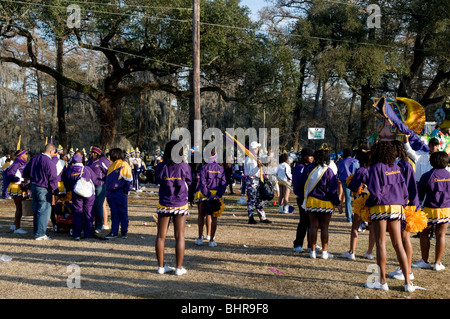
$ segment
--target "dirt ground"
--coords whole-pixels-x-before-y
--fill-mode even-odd
[[[85,239],[74,241],[67,232],[55,233],[47,232],[53,239],[45,241],[34,241],[32,234],[32,217],[23,217],[22,226],[29,233],[22,235],[15,234],[9,229],[13,222],[14,204],[12,200],[0,200],[0,255],[10,256],[12,261],[0,263],[0,299],[181,299],[342,299],[447,299],[450,295],[450,254],[447,247],[442,262],[448,268],[438,272],[432,270],[414,269],[414,285],[428,289],[407,293],[403,291],[403,281],[388,279],[389,292],[377,291],[364,288],[364,284],[371,274],[368,270],[376,261],[361,258],[368,246],[368,231],[359,233],[356,261],[350,261],[339,257],[349,248],[350,228],[343,215],[335,214],[331,221],[329,251],[335,256],[332,260],[310,259],[308,253],[294,253],[292,244],[299,218],[297,206],[293,214],[278,214],[278,206],[266,206],[267,217],[274,223],[251,225],[247,223],[246,206],[237,204],[238,195],[225,195],[226,210],[220,219],[216,237],[217,247],[197,246],[193,243],[197,235],[197,207],[192,207],[186,228],[186,249],[184,265],[188,272],[182,276],[156,274],[157,264],[154,246],[156,226],[152,216],[155,212],[157,201],[157,189],[148,186],[143,193],[132,193],[129,197],[129,235],[127,239],[118,238],[111,240]],[[165,250],[166,263],[174,267],[175,259],[173,228],[171,224]],[[395,254],[388,238],[387,272],[397,269]],[[414,249],[413,262],[420,260],[419,238],[411,238]],[[79,269],[79,288],[71,288],[76,281],[72,279],[74,269]],[[434,259],[434,239],[430,256]],[[101,235],[107,235],[106,229]]]

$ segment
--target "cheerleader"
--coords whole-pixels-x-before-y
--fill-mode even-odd
[[[127,238],[128,226],[129,221],[128,218],[128,194],[132,187],[132,171],[130,165],[125,160],[123,151],[119,148],[113,148],[110,152],[110,157],[112,162],[108,168],[105,182],[106,186],[106,198],[110,208],[111,216],[111,231],[105,238],[110,239],[118,237],[119,226],[120,226],[122,238]]]
[[[321,232],[322,250],[321,258],[326,259],[333,258],[332,254],[328,253],[328,232],[329,224],[336,205],[340,213],[343,213],[338,194],[338,183],[336,174],[330,166],[330,156],[328,148],[319,148],[314,155],[314,163],[305,167],[302,175],[300,179],[300,188],[305,191],[299,194],[303,209],[309,214],[310,220],[310,228],[309,232],[311,248],[310,253],[310,258],[316,258],[316,253],[317,235],[319,228]]]
[[[223,167],[217,163],[217,155],[213,149],[211,155],[206,164],[201,168],[199,176],[196,198],[199,206],[198,227],[198,237],[195,243],[198,245],[202,243],[204,221],[206,218],[207,239],[209,239],[209,247],[215,247],[217,245],[214,239],[217,228],[217,221],[223,212],[224,206],[222,199],[221,199],[225,192],[227,184],[225,173]]]
[[[408,204],[405,208],[405,220],[403,220],[402,231],[402,240],[407,257],[408,265],[408,271],[410,280],[414,280],[414,276],[411,268],[413,249],[410,238],[410,232],[419,232],[426,227],[426,221],[419,224],[421,217],[425,215],[420,208],[415,172],[413,167],[409,160],[406,149],[403,143],[398,140],[394,140],[391,142],[394,146],[396,151],[397,160],[397,164],[400,168],[404,177],[408,192]],[[404,276],[400,267],[398,267],[395,271],[388,274],[388,277],[400,280],[404,280]]]
[[[427,216],[428,220],[428,224],[426,228],[420,232],[420,244],[422,259],[413,265],[413,267],[422,268],[432,268],[429,258],[430,241],[429,236],[432,227],[436,226],[435,234],[436,238],[434,270],[439,271],[446,268],[441,262],[445,246],[445,237],[450,219],[450,173],[445,169],[448,167],[449,157],[447,153],[439,151],[433,153],[430,157],[430,162],[432,169],[428,172],[423,174],[418,184],[419,199],[423,204],[423,209]]]
[[[354,173],[350,175],[346,182],[346,184],[354,196],[358,196],[353,201],[353,205],[352,209],[353,213],[351,234],[350,239],[350,250],[340,256],[355,261],[355,250],[359,235],[358,234],[358,230],[362,222],[368,223],[369,237],[369,242],[367,251],[364,253],[363,257],[369,259],[374,259],[372,252],[375,245],[375,240],[372,226],[368,217],[368,209],[365,204],[368,194],[366,190],[366,186],[368,177],[368,168],[370,153],[369,149],[359,148],[356,152],[359,167]]]
[[[372,223],[375,236],[376,248],[376,258],[379,269],[379,279],[374,282],[366,282],[365,287],[372,289],[389,290],[386,280],[386,262],[387,258],[386,245],[386,230],[388,230],[399,263],[403,274],[408,273],[408,267],[407,256],[402,241],[401,226],[401,222],[404,218],[404,208],[408,203],[408,192],[401,169],[396,163],[396,152],[392,143],[387,141],[380,141],[372,146],[371,155],[371,164],[369,168],[367,189],[369,193],[366,204],[369,208],[369,216]],[[410,292],[416,290],[410,280],[409,276],[405,276],[405,290]]]
[[[172,219],[174,224],[176,266],[175,275],[183,275],[188,271],[183,267],[183,263],[185,248],[185,229],[186,219],[189,214],[188,196],[189,190],[189,186],[192,182],[192,178],[190,166],[184,162],[176,163],[173,158],[172,149],[179,141],[171,140],[166,145],[164,152],[164,161],[158,164],[156,168],[155,177],[156,183],[159,184],[159,201],[157,211],[158,216],[157,231],[155,246],[158,264],[158,273],[162,274],[175,270],[164,263],[164,251],[167,232],[170,219]],[[179,155],[181,160],[182,154],[182,148]]]
[[[19,150],[14,154],[15,158],[13,163],[6,172],[6,182],[8,186],[8,190],[9,194],[13,199],[16,207],[14,223],[10,228],[17,234],[26,234],[27,232],[20,227],[20,224],[22,216],[22,201],[28,197],[27,192],[25,188],[24,178],[22,177],[23,171],[26,165],[28,157],[28,154],[26,150]]]

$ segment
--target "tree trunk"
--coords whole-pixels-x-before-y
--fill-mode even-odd
[[[66,126],[65,116],[64,95],[63,97],[64,92],[63,85],[57,80],[56,92],[57,96],[57,110],[58,124],[59,138],[59,142],[63,147],[64,149],[68,150],[68,144]],[[58,73],[63,74],[63,50],[64,38],[59,38],[56,40],[57,50],[56,69]]]
[[[101,146],[104,149],[110,149],[114,148],[117,136],[117,120],[118,122],[117,114],[118,106],[120,103],[120,98],[114,96],[112,97],[105,97],[98,101],[100,105],[100,116],[101,138]]]
[[[301,58],[300,62],[301,64],[301,75],[299,81],[298,88],[297,86],[296,101],[295,108],[293,114],[294,117],[293,120],[292,138],[291,142],[294,152],[297,152],[299,147],[299,135],[301,127],[301,122],[303,110],[303,88],[305,79],[306,65],[306,58]]]
[[[372,118],[371,114],[373,114],[373,103],[371,99],[375,94],[375,90],[371,85],[370,80],[367,84],[362,87],[361,92],[362,90],[361,101],[361,136],[368,136],[373,132],[370,132],[370,122]]]

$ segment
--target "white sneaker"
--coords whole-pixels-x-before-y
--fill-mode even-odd
[[[158,267],[158,271],[157,269],[158,274],[163,274],[165,273],[174,271],[174,268],[171,267],[167,265],[164,265],[164,267]]]
[[[341,255],[342,258],[346,258],[350,260],[355,260],[355,254],[353,253],[351,253],[348,251]]]
[[[415,291],[415,287],[412,283],[410,284],[405,284],[404,287],[405,292],[413,292]]]
[[[371,289],[376,289],[384,291],[388,291],[389,289],[388,284],[386,283],[382,284],[377,280],[374,282],[367,282],[365,283],[365,287]]]
[[[211,247],[216,247],[217,245],[217,243],[213,240],[211,241],[209,241],[208,246]]]
[[[198,245],[203,245],[203,240],[200,238],[196,238],[195,244]]]
[[[412,264],[411,266],[415,268],[429,269],[433,268],[432,267],[430,263],[427,263],[422,259],[417,262]]]
[[[437,271],[444,270],[445,268],[445,267],[442,263],[436,264],[435,262],[433,269],[433,270]]]
[[[365,253],[364,253],[363,257],[367,259],[372,260],[374,259],[374,255],[367,252]]]
[[[103,225],[102,228],[102,230],[108,230],[111,228],[107,225]]]
[[[175,271],[175,275],[179,276],[182,275],[183,275],[187,273],[186,269],[182,267],[183,268],[179,269],[177,268]]]
[[[310,258],[315,259],[316,257],[316,251],[310,251],[310,255],[309,253],[310,257]]]
[[[209,241],[211,239],[209,235],[208,235],[205,237],[204,238]]]
[[[18,229],[14,230],[14,233],[17,234],[24,234],[29,233],[21,228]]]
[[[294,253],[295,252],[299,252],[300,253],[304,252],[304,250],[301,246],[297,246],[293,248]]]
[[[392,272],[387,274],[387,277],[399,280],[403,280],[405,279],[401,269],[399,266],[397,269]]]
[[[42,235],[44,236],[36,237],[35,240],[47,240],[52,239],[46,235]]]
[[[16,226],[14,224],[10,226],[10,230],[15,231],[16,230]]]
[[[329,253],[326,251],[322,251],[321,258],[324,259],[332,259],[334,256],[330,253]]]

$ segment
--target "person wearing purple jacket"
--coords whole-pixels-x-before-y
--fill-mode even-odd
[[[57,169],[55,164],[52,160],[52,156],[56,153],[56,147],[52,144],[47,144],[45,147],[44,153],[34,156],[25,167],[23,173],[23,177],[29,179],[31,186],[32,204],[34,217],[33,218],[33,224],[34,238],[37,240],[45,240],[51,238],[46,235],[46,230],[51,214],[52,204],[54,201],[54,196],[58,196],[58,186]]]
[[[304,192],[299,186],[300,180],[304,167],[313,163],[314,159],[314,150],[310,148],[306,147],[301,150],[301,159],[299,163],[295,166],[292,172],[292,181],[293,191],[296,196],[297,204],[299,208],[299,212],[300,218],[297,228],[296,232],[296,236],[293,243],[295,252],[303,252],[304,250],[302,246],[306,236],[307,242],[307,248],[311,248],[309,237],[309,231],[310,225],[309,214],[302,207],[302,203],[300,197],[304,196],[300,194]]]
[[[123,239],[127,238],[129,220],[128,217],[128,194],[132,188],[132,182],[133,180],[131,167],[125,159],[124,152],[119,148],[113,148],[110,152],[111,165],[108,168],[107,174],[105,182],[106,186],[106,198],[110,208],[111,216],[111,232],[105,236],[106,239],[110,239],[118,237],[119,225],[121,229],[121,235]]]
[[[15,204],[16,210],[15,215],[14,224],[12,228],[15,234],[24,234],[28,231],[23,230],[20,226],[22,215],[22,201],[28,197],[27,192],[24,186],[25,182],[23,177],[23,172],[27,162],[28,154],[26,150],[18,150],[15,154],[15,159],[13,163],[6,172],[6,182],[8,186],[8,191],[10,195],[13,199]]]
[[[299,188],[302,191],[298,194],[299,198],[302,203],[301,207],[309,214],[310,222],[310,228],[309,233],[311,246],[310,255],[311,258],[316,258],[316,247],[318,230],[320,229],[321,233],[322,251],[321,258],[326,259],[334,257],[328,251],[328,244],[329,234],[328,230],[331,217],[335,207],[338,206],[339,212],[343,213],[338,194],[338,184],[337,177],[333,171],[329,166],[330,162],[330,154],[328,148],[322,147],[315,152],[314,157],[314,163],[305,167],[300,179]]]
[[[359,235],[358,230],[362,222],[368,222],[363,220],[362,212],[367,212],[365,205],[361,205],[368,195],[368,194],[365,190],[368,179],[368,168],[370,156],[370,151],[367,146],[362,146],[355,151],[359,167],[355,172],[348,184],[348,188],[352,193],[356,197],[353,202],[353,206],[357,208],[359,202],[360,211],[359,209],[353,209],[353,214],[350,238],[350,247],[348,251],[341,255],[342,258],[346,258],[350,260],[356,260],[355,253]],[[369,230],[369,238],[368,249],[363,255],[364,258],[371,259],[375,258],[372,253],[375,244],[375,240],[371,222],[366,226]]]
[[[185,229],[186,219],[189,214],[189,206],[188,202],[189,194],[189,187],[192,181],[192,175],[190,166],[186,163],[182,161],[183,154],[181,149],[178,155],[171,151],[179,142],[175,140],[171,140],[166,144],[164,152],[164,160],[156,166],[155,177],[156,184],[159,184],[159,202],[157,208],[158,219],[157,226],[157,234],[155,244],[155,248],[158,264],[158,273],[163,274],[167,272],[175,271],[176,276],[186,274],[186,270],[183,266],[185,247]],[[173,219],[175,242],[176,270],[164,263],[164,251],[167,232],[170,219]]]
[[[432,267],[429,261],[429,255],[430,243],[429,234],[434,225],[436,228],[435,262],[433,268],[436,272],[446,268],[441,262],[445,246],[445,238],[450,220],[450,173],[446,169],[449,163],[449,155],[445,152],[437,151],[430,156],[430,163],[433,167],[430,171],[423,174],[418,183],[418,189],[419,199],[423,204],[423,210],[426,214],[428,218],[428,227],[423,230],[420,234],[420,244],[422,259],[413,265],[413,267],[431,269]]]
[[[395,148],[397,159],[397,164],[400,168],[405,179],[405,183],[408,191],[408,203],[406,208],[410,209],[415,212],[420,210],[416,178],[414,169],[412,165],[409,161],[408,155],[404,143],[398,140],[391,141]],[[408,262],[408,271],[411,281],[414,277],[412,270],[412,263],[413,247],[410,238],[410,233],[404,229],[406,229],[407,220],[405,218],[402,222],[402,239]],[[400,267],[399,267],[394,271],[386,275],[389,277],[396,279],[403,280],[404,276]]]
[[[406,252],[402,242],[401,223],[404,218],[404,208],[408,204],[409,198],[407,187],[401,169],[396,163],[396,158],[397,154],[394,145],[388,141],[379,141],[372,146],[371,151],[371,162],[369,169],[367,188],[369,195],[365,203],[369,208],[369,216],[372,223],[375,236],[377,265],[379,266],[379,278],[373,282],[369,281],[365,283],[365,287],[370,289],[389,290],[386,280],[386,263],[387,259],[386,240],[386,231],[388,230],[399,264],[403,274],[408,274],[408,264]],[[408,276],[404,276],[405,280],[404,289],[408,292],[413,292],[415,288]]]
[[[214,239],[217,228],[217,221],[224,208],[223,202],[221,199],[225,192],[226,191],[227,183],[225,172],[223,167],[217,163],[217,155],[213,149],[207,163],[202,167],[200,171],[197,189],[196,198],[198,198],[199,211],[198,220],[198,237],[196,241],[196,245],[201,245],[203,236],[203,227],[206,219],[207,238],[209,238],[208,246],[213,247],[217,246],[217,245]],[[211,207],[214,200],[218,200],[220,204],[220,209],[216,211],[212,211]]]
[[[72,164],[66,171],[63,177],[63,182],[67,190],[68,191],[72,191],[72,210],[73,216],[72,237],[76,240],[80,240],[82,229],[84,233],[84,238],[91,238],[93,234],[93,223],[94,219],[93,208],[95,200],[95,192],[89,197],[83,197],[73,191],[76,183],[80,178],[84,178],[88,183],[94,181],[96,177],[95,174],[90,167],[84,166],[82,162],[83,160],[82,156],[77,153],[72,157]]]
[[[110,165],[110,161],[102,155],[102,150],[97,146],[95,145],[91,147],[91,156],[85,166],[90,167],[95,174],[95,178],[93,181],[95,188],[95,201],[94,205],[95,227],[95,232],[98,233],[107,226],[107,220],[105,220],[103,205],[105,201],[106,195],[106,184],[105,184],[107,172]]]

